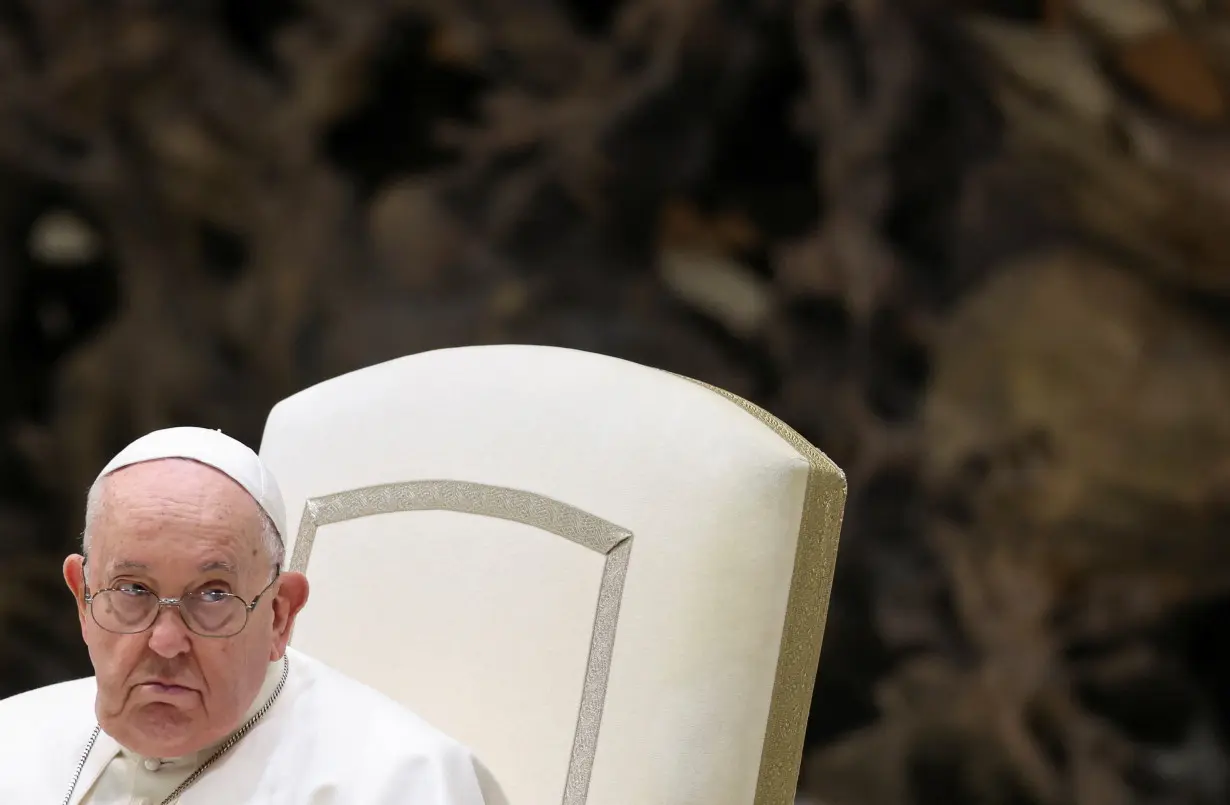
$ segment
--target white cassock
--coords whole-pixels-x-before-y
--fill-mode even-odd
[[[294,649],[288,649],[289,668],[282,691],[263,718],[175,801],[182,805],[484,805],[470,752],[389,698]],[[35,689],[0,702],[0,804],[62,804],[94,727],[96,684],[92,677]],[[145,758],[130,752],[105,733],[100,734],[84,765],[69,805],[158,805],[192,774],[196,767],[215,752],[213,746],[194,756],[166,761]],[[272,662],[264,684],[244,719],[244,723],[266,704],[282,677],[283,663]]]

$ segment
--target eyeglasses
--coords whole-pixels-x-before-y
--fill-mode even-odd
[[[94,621],[104,630],[120,634],[136,634],[152,628],[163,607],[176,607],[187,629],[200,636],[210,638],[224,638],[236,635],[245,628],[251,613],[280,576],[279,568],[270,582],[249,604],[234,594],[212,589],[193,592],[178,598],[162,598],[138,585],[125,584],[119,587],[110,587],[92,593],[85,587],[84,598]]]

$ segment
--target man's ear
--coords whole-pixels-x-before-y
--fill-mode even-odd
[[[85,590],[85,557],[79,554],[74,554],[67,557],[63,565],[63,574],[65,582],[76,600],[79,618],[83,627],[86,615]]]
[[[295,620],[309,598],[309,584],[305,575],[298,572],[286,572],[281,575],[275,597],[272,602],[274,643],[271,649],[270,661],[277,660],[284,654],[292,633]]]

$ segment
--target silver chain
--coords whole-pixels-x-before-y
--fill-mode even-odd
[[[171,805],[217,761],[240,741],[267,713],[281,693],[288,676],[289,666],[289,657],[284,654],[281,678],[271,696],[259,710],[221,745],[218,750],[203,763],[179,786],[160,804]],[[61,805],[69,805],[88,758],[101,731],[101,726],[97,725],[93,732],[78,763],[72,783]]]
[[[72,795],[92,749],[101,731],[101,726],[97,724],[78,762],[72,784],[63,801],[62,805],[69,805]]]

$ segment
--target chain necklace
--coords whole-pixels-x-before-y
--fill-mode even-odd
[[[266,714],[280,695],[287,679],[289,668],[289,657],[284,654],[281,678],[270,697],[262,707],[221,745],[218,750],[203,763],[160,804],[165,805],[175,802],[182,793],[198,780],[209,768],[240,741]],[[101,726],[97,724],[78,763],[72,783],[61,805],[69,805],[91,751],[101,731]]]

